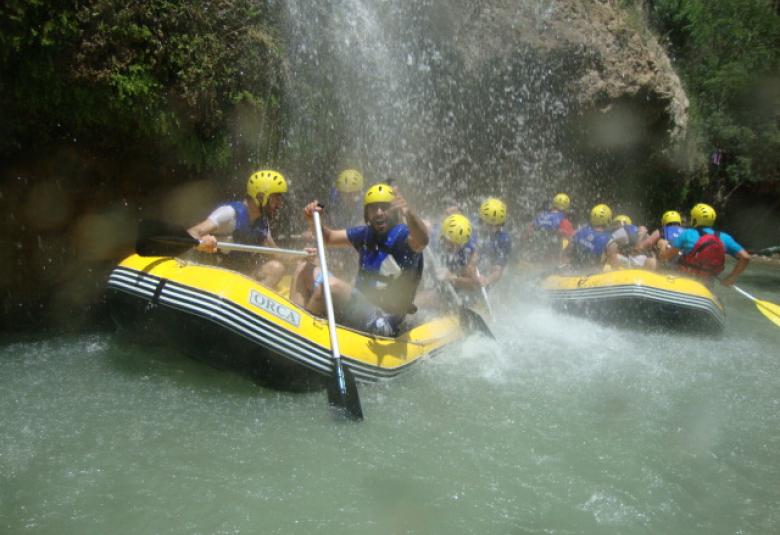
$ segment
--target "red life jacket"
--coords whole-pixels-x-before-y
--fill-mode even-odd
[[[698,229],[695,229],[700,236],[691,251],[685,254],[681,257],[678,265],[681,271],[701,277],[715,277],[723,271],[725,266],[725,258],[726,254],[725,247],[719,237],[719,232],[716,231],[712,234],[701,233]]]

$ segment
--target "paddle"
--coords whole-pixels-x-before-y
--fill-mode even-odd
[[[168,256],[173,257],[178,256],[199,245],[199,241],[191,236],[185,229],[169,225],[159,221],[147,220],[139,222],[138,233],[135,249],[140,256]],[[258,246],[227,242],[217,242],[217,248],[223,251],[233,251],[260,254],[284,255],[305,257],[310,255],[307,251]]]
[[[494,316],[492,308],[485,286],[480,286],[481,293],[490,317],[492,321]],[[480,273],[477,267],[476,272],[478,278],[481,278]]]
[[[439,289],[449,294],[451,300],[458,308],[461,320],[467,330],[479,332],[492,339],[496,339],[487,325],[484,319],[476,312],[465,305],[450,281],[439,280],[437,276],[433,276]],[[429,262],[434,271],[438,273],[439,265],[435,255],[427,248],[423,251],[427,262]]]
[[[735,285],[730,286],[741,295],[752,301],[760,312],[777,326],[780,327],[780,306],[771,302],[760,300]]]
[[[323,279],[322,287],[324,293],[331,346],[331,351],[334,364],[334,380],[328,384],[328,395],[329,403],[345,416],[353,420],[363,420],[363,415],[356,383],[350,370],[342,366],[337,334],[331,293],[329,283],[329,277],[319,212],[314,211],[313,216],[320,267]]]

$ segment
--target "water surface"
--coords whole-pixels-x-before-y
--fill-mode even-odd
[[[7,533],[390,533],[771,533],[780,531],[780,366],[777,354],[778,330],[732,290],[718,289],[728,308],[728,326],[722,338],[712,338],[621,330],[558,314],[531,298],[523,284],[516,285],[517,304],[501,306],[496,344],[475,337],[392,381],[359,388],[367,420],[359,424],[336,422],[327,410],[325,393],[291,394],[264,389],[239,376],[194,362],[170,349],[138,346],[109,333],[8,342],[0,348],[0,411],[4,418],[0,441],[0,531]],[[744,288],[780,303],[780,279],[776,270],[755,265],[742,280]]]

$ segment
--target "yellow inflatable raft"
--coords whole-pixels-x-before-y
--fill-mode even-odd
[[[186,262],[175,258],[132,255],[119,264],[110,274],[107,291],[111,312],[116,323],[138,337],[157,339],[172,343],[186,353],[211,364],[246,372],[259,382],[282,388],[297,390],[322,387],[324,379],[333,375],[333,368],[327,322],[324,318],[315,317],[280,294],[237,272],[218,267]],[[460,319],[456,314],[422,321],[414,315],[404,332],[398,338],[383,338],[340,326],[337,330],[343,365],[349,368],[358,381],[374,381],[394,377],[425,357],[433,354],[463,337]]]
[[[551,275],[543,280],[542,286],[556,308],[567,312],[617,324],[658,326],[683,331],[713,332],[722,330],[725,323],[724,307],[706,286],[695,280],[669,273],[659,273],[636,269],[628,269],[585,275]]]

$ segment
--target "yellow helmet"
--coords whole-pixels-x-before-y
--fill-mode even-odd
[[[694,227],[711,227],[714,223],[716,219],[716,211],[710,206],[703,203],[699,203],[692,208],[690,213],[691,221],[691,225]]]
[[[564,193],[558,193],[553,199],[553,207],[559,210],[564,211],[568,210],[571,204],[570,199],[568,195]]]
[[[480,218],[486,223],[490,225],[503,225],[506,219],[506,204],[498,198],[489,198],[483,202],[480,208]]]
[[[630,217],[626,215],[621,214],[621,215],[616,216],[613,218],[613,222],[618,226],[631,225],[632,221]]]
[[[470,221],[466,217],[461,214],[452,214],[444,219],[441,230],[441,235],[450,242],[456,245],[461,246],[465,245],[470,239],[472,232],[472,227]]]
[[[665,226],[676,223],[679,225],[682,225],[682,218],[680,213],[674,210],[670,210],[665,212],[662,216],[661,220],[662,226]]]
[[[605,226],[610,224],[612,220],[612,212],[610,208],[605,204],[598,204],[591,209],[590,216],[590,224],[593,226]]]
[[[277,193],[286,193],[288,190],[287,182],[282,174],[273,170],[261,170],[252,174],[247,183],[247,195],[252,198],[258,207],[263,207],[267,205],[270,195]],[[257,196],[262,193],[263,195],[262,205]]]
[[[339,174],[336,181],[336,186],[339,191],[343,193],[353,193],[362,191],[364,184],[364,180],[362,174],[358,171],[354,169],[346,169]]]
[[[395,191],[392,187],[384,183],[380,183],[372,186],[367,190],[364,196],[364,207],[370,204],[381,203],[390,203],[396,199]]]

